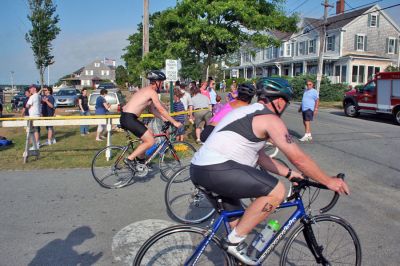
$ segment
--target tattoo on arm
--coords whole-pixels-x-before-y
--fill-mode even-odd
[[[285,136],[287,143],[292,144],[290,143],[294,143],[293,137],[292,137],[288,132]]]
[[[271,212],[273,209],[273,205],[269,203],[266,203],[262,210],[262,212]]]

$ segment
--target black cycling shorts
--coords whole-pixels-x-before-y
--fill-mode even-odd
[[[128,130],[136,136],[136,137],[141,138],[145,133],[148,129],[140,120],[139,122],[137,115],[132,113],[128,113],[122,112],[120,118],[120,124],[122,128]]]
[[[278,179],[268,173],[247,165],[243,165],[231,160],[226,162],[214,165],[200,166],[191,164],[190,172],[191,180],[195,185],[199,185],[227,199],[231,205],[235,205],[235,201],[237,206],[231,206],[237,209],[241,209],[241,205],[239,199],[246,198],[255,198],[268,195],[275,187],[278,183]],[[227,201],[223,199],[224,202]]]

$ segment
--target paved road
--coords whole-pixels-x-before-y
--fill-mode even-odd
[[[124,189],[116,190],[106,190],[99,187],[92,179],[88,168],[68,170],[3,171],[0,174],[0,190],[0,240],[2,244],[0,251],[0,265],[14,266],[25,265],[106,265],[118,264],[113,258],[111,249],[113,238],[121,229],[135,222],[147,219],[157,219],[170,220],[165,211],[163,199],[163,191],[165,184],[158,175]],[[400,232],[400,162],[400,127],[394,125],[388,120],[377,120],[372,118],[354,119],[345,117],[338,110],[320,110],[319,118],[313,124],[314,140],[313,144],[300,144],[304,149],[321,164],[322,168],[332,174],[345,171],[352,192],[350,196],[342,198],[332,212],[346,218],[356,229],[363,246],[363,265],[398,265],[400,258],[398,247]],[[294,136],[301,137],[304,128],[295,107],[289,108],[284,118]],[[271,258],[270,265],[275,265],[276,258]]]

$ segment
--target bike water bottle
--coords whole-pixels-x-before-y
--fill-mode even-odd
[[[153,144],[147,151],[146,149],[145,155],[148,156],[152,155],[155,150],[157,149],[158,145],[158,143]]]
[[[252,243],[252,247],[251,252],[254,248],[255,249],[259,252],[258,253],[262,251],[266,244],[275,234],[280,228],[280,223],[276,220],[269,220],[267,224],[263,230],[255,236],[255,237]]]

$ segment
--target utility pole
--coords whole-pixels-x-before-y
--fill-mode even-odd
[[[143,0],[143,51],[142,55],[144,59],[145,55],[149,52],[149,0]],[[142,80],[142,88],[146,86],[147,86],[147,80],[145,75],[144,73]]]
[[[317,80],[316,89],[319,93],[322,78],[323,70],[323,57],[325,49],[326,29],[327,20],[328,12],[328,7],[334,7],[330,5],[329,4],[328,0],[325,0],[323,4],[324,8],[324,20],[320,33],[320,43],[319,56],[318,63]]]

